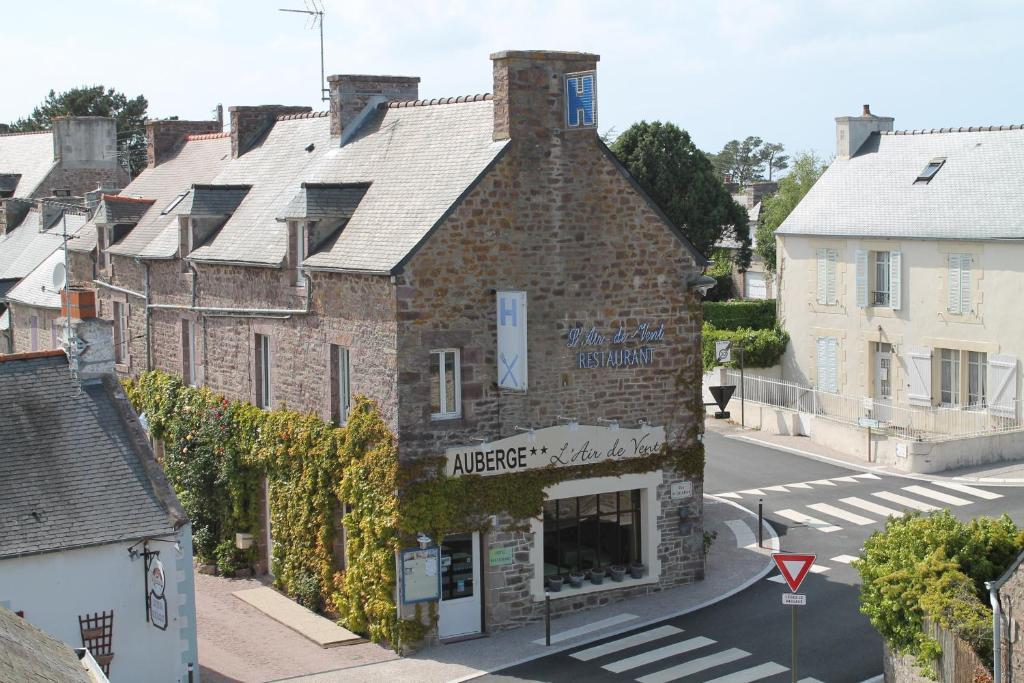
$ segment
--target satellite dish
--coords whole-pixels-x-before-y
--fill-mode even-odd
[[[54,268],[52,275],[52,282],[55,289],[59,291],[65,288],[67,281],[67,272],[63,263],[58,263]]]

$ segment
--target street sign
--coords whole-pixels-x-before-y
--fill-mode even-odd
[[[881,425],[879,420],[874,418],[864,417],[858,417],[858,426],[860,427],[874,429],[879,429]]]
[[[773,553],[772,557],[790,588],[795,593],[809,571],[817,555],[813,554],[787,553]]]
[[[709,386],[709,390],[720,409],[714,417],[721,419],[729,416],[725,409],[729,402],[735,390],[735,385]]]
[[[731,361],[731,350],[732,342],[727,340],[715,341],[715,359],[718,364],[727,363]]]
[[[806,595],[793,593],[782,593],[782,605],[803,606],[807,605]]]

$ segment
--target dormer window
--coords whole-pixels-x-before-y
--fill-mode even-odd
[[[308,255],[308,232],[306,222],[289,222],[290,230],[290,237],[293,273],[293,282],[295,286],[300,287],[305,286],[305,279],[302,272],[302,263]]]
[[[935,158],[930,161],[917,177],[914,184],[926,184],[930,182],[938,172],[944,164],[946,160],[945,158]]]

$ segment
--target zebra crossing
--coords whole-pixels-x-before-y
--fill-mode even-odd
[[[855,475],[837,477],[829,479],[814,480],[778,485],[711,494],[716,497],[731,499],[741,499],[745,496],[765,496],[766,492],[775,493],[788,493],[794,490],[807,490],[819,487],[833,487],[839,484],[848,484],[881,479],[878,475],[871,473],[863,473]]]
[[[788,671],[788,667],[773,661],[756,661],[751,653],[740,648],[723,646],[715,640],[699,634],[686,633],[684,629],[669,625],[662,625],[570,653],[570,657],[583,662],[593,662],[606,671],[622,675],[639,683],[668,683],[685,679],[710,683],[754,683]],[[822,683],[812,678],[803,678],[798,683]]]

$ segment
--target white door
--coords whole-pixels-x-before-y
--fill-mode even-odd
[[[481,600],[480,537],[478,532],[446,536],[441,545],[441,597],[438,616],[438,632],[441,639],[481,633]]]
[[[892,384],[893,376],[891,345],[887,343],[876,343],[874,356],[875,360],[874,366],[873,417],[882,421],[891,421]]]
[[[757,272],[747,271],[744,275],[745,293],[745,297],[749,299],[767,299],[767,286],[764,272]]]

